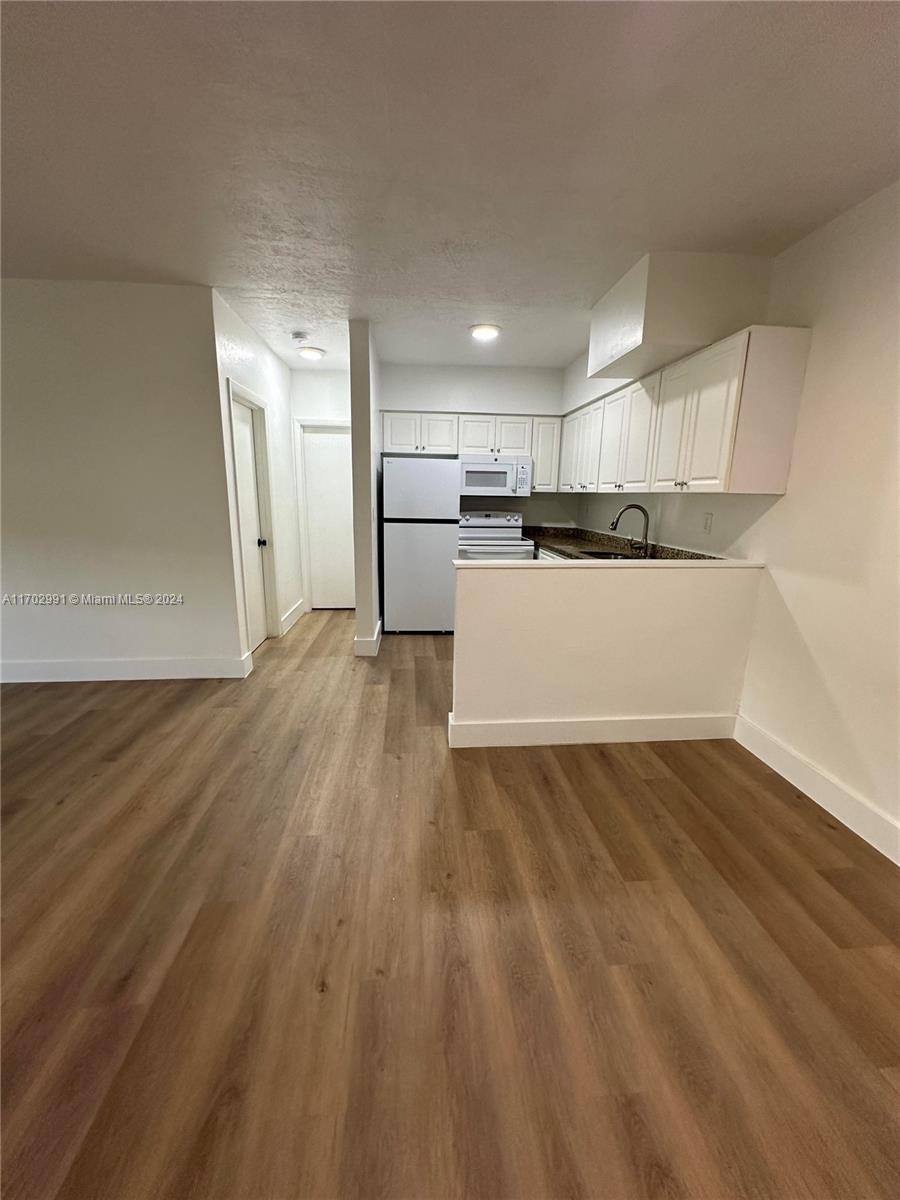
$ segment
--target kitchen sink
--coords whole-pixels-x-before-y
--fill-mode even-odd
[[[601,559],[627,559],[636,558],[636,555],[626,554],[610,551],[599,550],[595,551],[581,551],[582,556],[587,557]]]

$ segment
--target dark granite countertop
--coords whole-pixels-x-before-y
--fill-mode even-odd
[[[524,537],[534,540],[536,548],[543,548],[570,559],[588,559],[592,557],[585,551],[606,550],[632,557],[629,538],[608,533],[576,528],[544,526],[524,527]],[[649,558],[662,559],[708,560],[719,557],[651,542]],[[639,558],[644,556],[634,555]]]

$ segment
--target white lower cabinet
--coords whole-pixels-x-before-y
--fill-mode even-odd
[[[561,419],[536,417],[533,421],[532,445],[533,461],[532,492],[556,492],[558,487],[560,459]]]

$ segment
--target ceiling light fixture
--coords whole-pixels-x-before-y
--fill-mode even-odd
[[[480,342],[490,342],[496,339],[500,333],[500,327],[492,324],[477,324],[470,327],[470,333],[473,338]]]
[[[302,358],[313,361],[322,359],[327,354],[325,350],[317,347],[309,346],[304,346],[299,350],[299,354]]]

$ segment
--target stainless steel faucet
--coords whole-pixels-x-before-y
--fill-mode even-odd
[[[620,520],[624,513],[631,509],[639,511],[643,517],[643,531],[641,540],[629,539],[631,551],[636,554],[640,554],[647,559],[650,554],[649,531],[649,515],[647,509],[638,504],[631,503],[621,508],[609,526],[611,531],[616,531]]]

